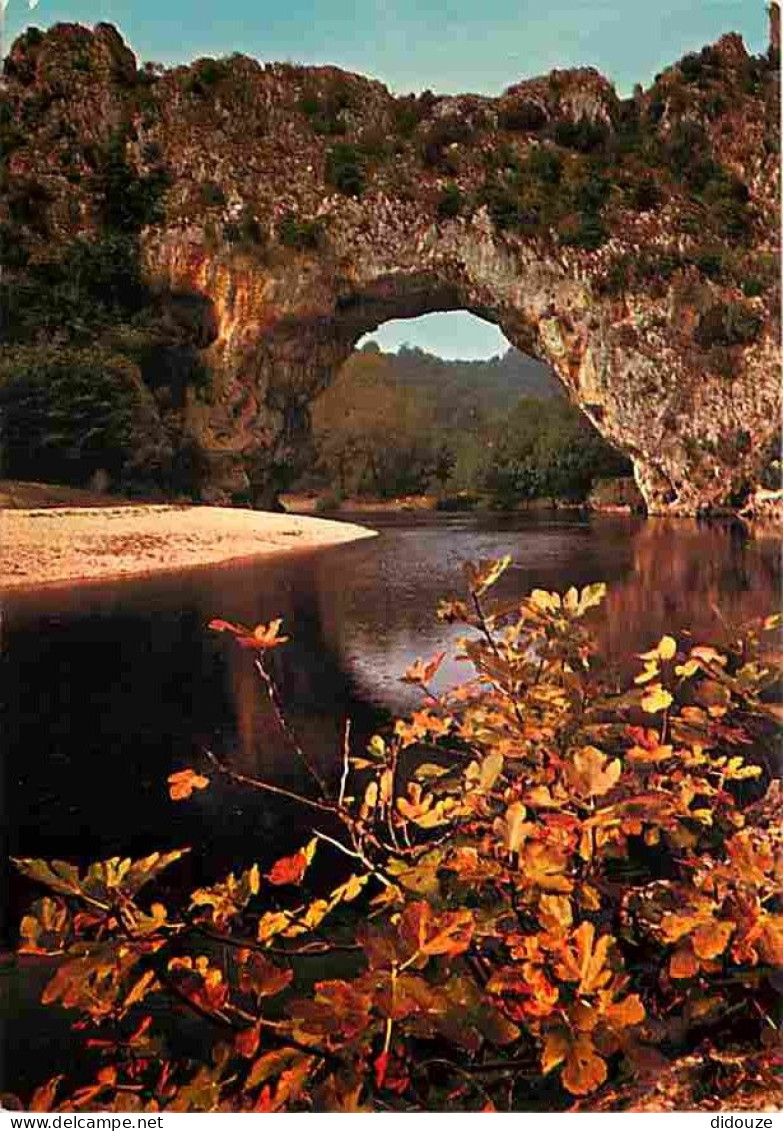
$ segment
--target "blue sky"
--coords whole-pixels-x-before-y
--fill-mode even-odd
[[[91,24],[105,19],[117,25],[139,58],[173,64],[200,56],[240,51],[265,61],[286,60],[311,64],[330,63],[379,78],[398,93],[429,88],[441,93],[475,92],[495,95],[516,81],[560,67],[594,65],[616,83],[620,94],[629,94],[635,82],[649,83],[656,72],[688,51],[697,49],[728,31],[740,31],[749,49],[758,53],[766,48],[767,18],[764,0],[509,0],[222,0],[218,3],[191,0],[41,0],[34,14],[28,13],[26,0],[10,0],[6,15],[8,40],[31,22],[43,27],[63,19]],[[449,356],[487,356],[498,351],[499,331],[464,314],[430,316],[399,329],[389,324],[374,336],[386,349],[406,340]]]

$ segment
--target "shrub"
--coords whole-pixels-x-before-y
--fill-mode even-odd
[[[662,197],[660,186],[652,175],[648,174],[632,187],[629,193],[629,205],[639,212],[652,211],[660,205]]]
[[[184,86],[187,93],[197,97],[203,97],[209,94],[212,89],[229,76],[230,68],[226,60],[210,58],[203,58],[192,65],[186,78]]]
[[[0,446],[6,476],[84,486],[98,469],[105,469],[115,481],[157,477],[170,453],[151,398],[142,384],[138,370],[127,359],[98,349],[77,350],[23,347],[7,351],[0,364]]]
[[[609,233],[602,219],[597,215],[590,213],[584,213],[575,218],[567,217],[558,230],[561,243],[584,250],[595,250],[604,244],[609,238]]]
[[[229,243],[243,245],[254,248],[263,248],[266,243],[265,233],[250,206],[244,206],[237,220],[227,222],[223,228],[223,236]]]
[[[92,183],[98,202],[104,226],[126,234],[139,231],[145,226],[159,222],[163,215],[163,196],[172,181],[168,169],[160,164],[144,175],[129,163],[126,150],[126,132],[121,130],[114,133],[105,145],[94,151],[95,174]]]
[[[731,1066],[733,1087],[761,1102],[774,1086],[776,1029],[769,1010],[783,953],[783,922],[779,905],[780,798],[766,768],[776,726],[763,698],[776,676],[759,661],[779,616],[754,624],[720,651],[665,634],[641,659],[639,676],[626,687],[602,673],[586,617],[605,597],[601,583],[560,595],[539,589],[511,607],[486,598],[509,564],[509,558],[467,566],[468,594],[440,603],[439,619],[460,626],[459,654],[476,672],[457,692],[436,696],[431,686],[445,655],[413,664],[404,679],[422,692],[424,706],[355,753],[348,740],[332,787],[287,729],[287,741],[320,792],[306,796],[236,771],[211,756],[168,777],[171,800],[180,803],[218,783],[285,797],[305,810],[315,833],[300,850],[263,868],[255,862],[197,890],[180,914],[141,895],[184,851],[96,863],[86,872],[63,861],[17,860],[20,872],[49,890],[21,922],[22,953],[60,956],[43,1001],[73,1009],[89,1035],[99,1022],[104,1057],[95,1080],[75,1089],[59,1075],[41,1086],[28,1104],[34,1110],[209,1111],[518,1110],[562,1108],[587,1095],[598,1106],[649,1093],[651,1071],[670,1080],[695,1057],[701,1074]],[[196,1060],[168,1058],[155,1032],[169,1002],[215,1024],[216,1044]],[[280,620],[253,629],[221,620],[210,625],[253,655],[266,688],[274,692],[266,655],[285,643]],[[330,853],[345,866],[335,886],[318,882],[313,860]],[[680,1107],[699,1106],[696,1092],[678,1098]]]
[[[199,187],[199,195],[202,204],[207,207],[223,207],[226,203],[226,198],[225,193],[221,186],[213,181],[203,181]]]
[[[344,499],[342,495],[339,491],[331,490],[319,495],[316,500],[315,509],[315,513],[333,513],[339,511],[342,507]]]
[[[470,142],[474,135],[474,130],[470,123],[461,118],[451,117],[443,117],[438,119],[430,125],[421,147],[421,154],[424,164],[433,168],[443,167],[444,163],[448,161],[447,151],[450,146]]]
[[[706,349],[716,345],[727,346],[748,345],[755,341],[761,332],[762,318],[743,304],[738,302],[717,302],[703,313],[694,332],[694,339],[701,348]]]
[[[500,110],[498,116],[498,124],[500,128],[512,132],[530,133],[540,131],[547,124],[547,114],[537,103],[527,99],[521,99],[505,104]]]
[[[556,123],[553,132],[554,140],[561,146],[583,153],[591,153],[604,147],[609,137],[609,128],[605,123],[592,121],[585,116],[576,121],[564,120]]]
[[[307,220],[299,218],[293,212],[287,212],[282,218],[278,227],[278,237],[282,245],[303,250],[314,250],[319,247],[323,236],[323,222],[318,219]]]
[[[457,184],[451,182],[444,187],[439,198],[437,205],[437,213],[440,218],[453,218],[459,215],[462,209],[464,202],[464,198],[462,193]]]
[[[523,167],[523,173],[529,177],[536,180],[545,185],[552,186],[560,185],[563,168],[563,159],[561,155],[550,148],[543,146],[538,146],[532,150]]]
[[[366,176],[364,162],[356,147],[347,143],[337,143],[328,150],[326,156],[325,175],[326,181],[344,195],[360,198],[366,186]]]
[[[322,135],[343,135],[346,131],[346,124],[341,116],[343,112],[352,108],[354,104],[354,95],[346,79],[337,78],[329,82],[323,90],[312,89],[305,92],[299,102],[300,109],[308,118],[315,133]]]

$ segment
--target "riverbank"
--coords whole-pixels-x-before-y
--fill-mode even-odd
[[[0,509],[0,590],[167,572],[258,556],[269,556],[325,547],[374,536],[375,532],[360,525],[323,519],[238,509],[197,506],[127,504],[116,506],[38,509]]]

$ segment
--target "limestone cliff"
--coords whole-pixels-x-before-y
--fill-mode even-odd
[[[744,503],[759,485],[770,487],[780,416],[777,238],[777,52],[753,59],[736,34],[683,59],[625,101],[594,69],[563,71],[516,84],[499,97],[394,97],[378,82],[334,69],[260,63],[239,55],[167,70],[141,68],[113,28],[60,25],[19,38],[8,58],[0,105],[4,159],[0,220],[26,250],[19,272],[79,238],[97,237],[107,224],[107,195],[125,193],[134,207],[153,183],[160,189],[157,208],[135,210],[147,283],[161,296],[201,296],[197,346],[211,374],[209,396],[187,389],[177,408],[177,426],[196,437],[210,464],[204,497],[267,500],[289,479],[306,448],[310,405],[363,334],[386,320],[445,310],[468,310],[497,323],[513,344],[551,364],[571,395],[608,439],[629,454],[650,511],[688,514]]]

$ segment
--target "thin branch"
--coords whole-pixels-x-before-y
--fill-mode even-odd
[[[323,798],[327,797],[329,792],[325,782],[302,748],[286,719],[273,679],[266,670],[261,660],[257,658],[255,662],[255,666],[261,677],[264,684],[278,724],[296,756],[304,768],[310,775],[317,785]]]
[[[337,803],[339,808],[343,805],[349,772],[351,722],[350,717],[346,717],[343,736],[342,753],[342,771],[339,788]]]
[[[223,765],[211,751],[204,750],[206,756],[219,772],[238,784],[244,785],[283,797],[319,811],[339,815],[335,806],[331,803],[317,800],[276,785],[236,772]]]

